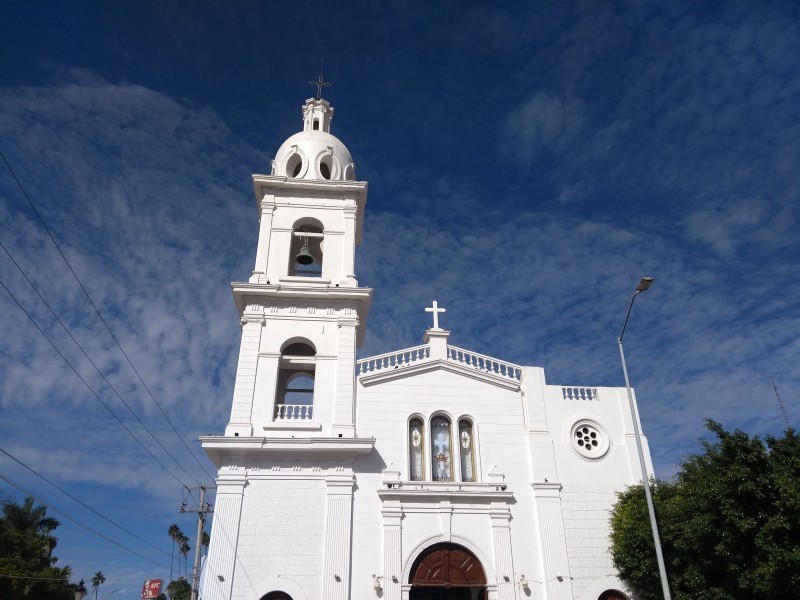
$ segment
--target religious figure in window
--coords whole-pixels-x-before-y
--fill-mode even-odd
[[[431,419],[431,441],[432,463],[432,479],[435,481],[452,481],[451,431],[450,422],[447,418],[439,416]]]

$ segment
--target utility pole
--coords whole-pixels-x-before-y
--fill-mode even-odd
[[[205,494],[207,487],[202,485],[198,488],[186,488],[192,490],[199,489],[200,493],[199,508],[186,508],[185,503],[180,506],[180,513],[189,512],[194,512],[198,513],[198,519],[196,543],[194,563],[191,588],[191,600],[198,600],[199,582],[199,570],[200,556],[202,541],[202,536],[204,529],[206,513],[212,513],[213,509],[210,504],[205,502]]]

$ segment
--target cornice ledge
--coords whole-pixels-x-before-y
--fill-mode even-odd
[[[449,483],[445,484],[429,482],[384,482],[385,488],[377,490],[378,496],[383,500],[430,501],[436,501],[447,499],[455,503],[468,503],[478,500],[511,502],[514,498],[513,492],[507,490],[507,486],[490,483]]]
[[[284,176],[278,176],[259,174],[253,174],[252,177],[254,185],[258,184],[265,188],[290,189],[311,189],[326,190],[335,189],[349,191],[353,191],[359,193],[365,192],[368,186],[367,181],[341,180],[319,180],[297,179]]]
[[[205,452],[218,467],[226,456],[232,456],[239,457],[252,454],[261,457],[274,455],[295,454],[309,455],[316,454],[326,456],[334,455],[341,456],[353,456],[370,453],[374,449],[375,440],[371,438],[341,438],[319,437],[287,438],[252,437],[208,436],[200,436],[200,441]]]
[[[372,385],[440,369],[445,370],[512,390],[520,390],[520,382],[503,376],[477,370],[473,368],[459,363],[441,359],[421,359],[408,366],[400,366],[396,368],[385,368],[375,372],[359,375],[358,378],[364,386]]]

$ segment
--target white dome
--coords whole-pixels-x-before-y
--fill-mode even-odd
[[[277,152],[272,165],[272,175],[307,180],[327,180],[338,181],[355,179],[355,167],[350,153],[344,144],[329,132],[330,123],[333,115],[333,110],[325,99],[309,99],[303,107],[304,123],[304,130],[291,136],[281,146]]]

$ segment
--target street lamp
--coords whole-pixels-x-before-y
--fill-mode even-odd
[[[638,412],[634,402],[626,365],[622,341],[634,301],[639,294],[647,290],[655,279],[651,277],[644,277],[639,282],[631,299],[622,330],[618,339],[621,361],[624,375],[638,453],[642,477],[642,483],[644,488],[652,531],[664,600],[671,600],[666,570],[661,548],[661,543],[647,473],[638,421]]]

